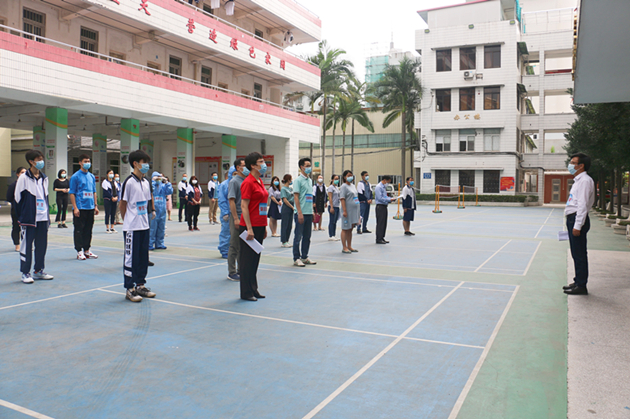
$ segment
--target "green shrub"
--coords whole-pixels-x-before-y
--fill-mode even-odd
[[[478,202],[494,202],[515,203],[534,202],[538,202],[538,195],[478,195]],[[416,194],[416,199],[419,201],[435,201],[435,194]],[[474,203],[476,199],[474,195],[467,195],[465,198],[467,203]],[[456,199],[451,197],[444,201],[446,202],[455,200]],[[459,199],[463,199],[462,195]]]

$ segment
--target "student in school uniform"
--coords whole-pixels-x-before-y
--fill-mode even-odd
[[[58,178],[54,181],[53,185],[53,189],[56,193],[57,214],[55,220],[56,223],[58,223],[58,228],[68,228],[65,223],[68,203],[69,180],[67,178],[67,173],[65,169],[60,169],[58,173]]]
[[[114,180],[118,194],[118,203],[120,203],[121,197],[121,188],[120,175],[116,173],[114,179]],[[115,225],[122,225],[120,213],[120,205],[116,205]]]
[[[189,231],[200,231],[197,226],[199,213],[200,213],[200,206],[203,195],[203,191],[201,187],[198,183],[197,177],[193,175],[191,179],[187,189],[188,216],[188,221]]]
[[[114,173],[112,169],[107,172],[107,177],[102,181],[103,197],[105,212],[105,217],[106,233],[116,233],[118,232],[114,229],[116,209],[118,205],[118,192],[116,183],[114,180]]]
[[[209,210],[209,223],[215,225],[217,224],[218,194],[217,196],[218,188],[218,174],[214,171],[208,184]]]
[[[188,220],[187,209],[187,197],[188,179],[186,174],[184,174],[181,181],[178,184],[178,192],[179,218],[179,222],[182,222],[182,213],[184,213],[186,222]]]
[[[31,168],[18,178],[14,194],[14,198],[16,205],[16,212],[21,229],[20,266],[23,283],[33,283],[34,279],[43,280],[51,280],[55,278],[44,271],[47,246],[48,231],[50,223],[49,214],[48,185],[48,179],[45,174],[41,172],[45,165],[43,154],[38,150],[31,150],[26,153],[25,157]],[[32,261],[32,248],[35,243],[35,262],[32,277],[30,272]]]
[[[414,216],[416,208],[416,199],[415,192],[413,188],[415,182],[411,176],[406,179],[406,184],[403,189],[401,197],[402,199],[402,204],[404,211],[403,222],[403,226],[405,231],[404,234],[408,236],[413,236],[416,234],[410,231],[410,223],[414,220]]]
[[[16,181],[10,184],[7,191],[6,199],[11,205],[11,211],[12,225],[11,236],[15,247],[15,251],[18,252],[20,251],[20,236],[21,228],[20,228],[16,211],[15,193],[15,189],[17,184],[17,178]],[[23,167],[19,167],[16,171],[16,177],[18,178],[25,173],[27,169]]]
[[[145,286],[149,263],[149,245],[150,231],[148,207],[152,199],[150,182],[144,177],[149,169],[150,158],[144,151],[139,150],[129,153],[129,162],[134,172],[126,179],[122,187],[122,198],[120,203],[121,213],[123,219],[124,255],[123,273],[127,299],[133,302],[141,302],[143,298],[152,298],[157,295]]]
[[[94,221],[94,217],[100,213],[96,201],[96,183],[94,175],[89,172],[91,165],[90,157],[85,154],[81,154],[78,159],[82,169],[73,174],[70,180],[70,199],[73,207],[74,241],[74,245],[77,252],[77,260],[95,259],[99,257],[90,251]]]

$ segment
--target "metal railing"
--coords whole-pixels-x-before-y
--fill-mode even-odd
[[[555,9],[531,12],[522,13],[522,30],[523,34],[543,33],[547,32],[568,31],[573,29],[573,19],[576,8],[562,8],[560,9]]]
[[[297,111],[295,108],[276,103],[270,101],[223,88],[179,75],[146,66],[89,50],[37,35],[8,26],[0,24],[0,28],[7,29],[13,35],[18,36],[18,34],[25,38],[40,42],[45,41],[44,43],[54,45],[64,49],[92,57],[97,58],[117,64],[135,68],[158,75],[168,77],[178,81],[181,81],[230,94],[236,96],[242,97],[259,103],[263,103],[289,111],[305,115],[307,115],[307,112]]]

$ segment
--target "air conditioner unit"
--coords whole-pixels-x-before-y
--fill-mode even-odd
[[[464,74],[464,79],[467,80],[472,80],[475,78],[476,72],[474,71],[465,71]]]

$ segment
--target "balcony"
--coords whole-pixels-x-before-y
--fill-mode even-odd
[[[546,170],[561,170],[566,169],[566,164],[567,156],[565,152],[557,152],[559,153],[531,154],[524,154],[521,165],[524,169],[531,168],[538,168],[542,167]]]

